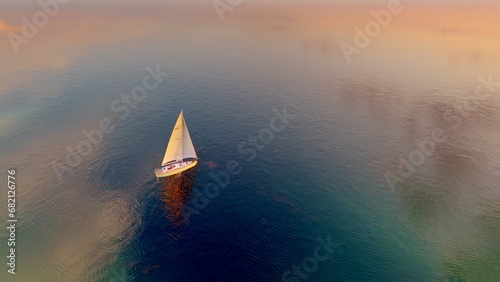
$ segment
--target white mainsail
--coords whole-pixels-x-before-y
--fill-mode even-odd
[[[177,161],[179,162],[186,158],[197,158],[197,156],[188,131],[183,114],[182,110],[175,125],[171,136],[162,162],[162,166],[169,162],[173,161]]]

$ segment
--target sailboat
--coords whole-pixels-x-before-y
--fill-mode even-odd
[[[171,176],[182,172],[193,167],[197,164],[198,160],[187,126],[185,122],[182,109],[175,125],[171,136],[160,168],[155,169],[155,174],[157,178]]]

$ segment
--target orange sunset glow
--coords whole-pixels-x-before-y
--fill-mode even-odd
[[[457,281],[500,282],[500,2],[495,0],[59,0],[20,0],[0,2],[0,187],[0,217],[5,218],[0,234],[4,262],[0,270],[1,282],[204,281],[295,281]]]

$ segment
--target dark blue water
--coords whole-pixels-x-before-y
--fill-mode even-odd
[[[499,281],[500,196],[498,189],[500,167],[499,108],[498,95],[493,95],[460,118],[460,126],[454,129],[442,114],[457,107],[477,87],[477,76],[493,73],[498,57],[488,56],[480,63],[454,67],[436,46],[433,53],[426,53],[402,40],[395,43],[384,37],[361,54],[358,61],[350,65],[334,46],[340,35],[329,37],[332,42],[313,41],[312,34],[329,32],[323,26],[301,29],[282,17],[255,19],[241,15],[220,23],[209,5],[199,22],[181,17],[163,18],[161,13],[120,12],[110,25],[105,12],[82,12],[84,16],[61,15],[60,21],[31,41],[19,55],[5,59],[11,70],[3,71],[0,99],[0,175],[13,166],[18,172],[18,274],[11,276],[2,269],[2,281],[19,281]],[[159,166],[176,119],[182,108],[200,161],[196,167],[179,177],[156,180],[153,171]],[[400,156],[407,158],[417,142],[430,136],[436,127],[450,134],[415,172],[391,190],[383,174],[389,171],[397,172]],[[127,97],[135,86],[141,86],[149,67],[166,73],[141,102]],[[114,130],[92,136],[103,141],[93,145],[81,131],[95,132],[104,118]],[[81,147],[85,154],[72,153],[85,139],[91,147]],[[201,11],[181,10],[194,20]],[[9,235],[2,230],[1,238],[4,242]],[[314,258],[318,249],[323,259]],[[0,201],[7,202],[3,192]]]

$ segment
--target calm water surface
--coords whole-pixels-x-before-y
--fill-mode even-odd
[[[17,275],[7,275],[4,262],[0,281],[282,281],[283,273],[313,254],[320,238],[336,243],[336,249],[309,274],[308,281],[500,281],[500,85],[487,98],[470,102],[481,75],[500,82],[500,52],[498,6],[457,7],[409,6],[348,64],[338,47],[341,41],[352,42],[355,27],[370,21],[369,8],[350,6],[244,4],[220,22],[210,3],[197,5],[155,4],[125,7],[70,5],[15,54],[6,40],[0,43],[2,67],[0,71],[0,174],[4,180],[9,167],[18,169]],[[196,168],[178,178],[156,181],[153,170],[159,165],[179,110],[183,109],[200,162]],[[105,117],[115,126],[75,167],[58,177],[53,167],[68,160],[68,146],[74,150],[85,137],[81,130],[94,130]],[[442,130],[448,139],[428,145],[431,151],[414,171],[390,188],[386,180],[387,172],[402,174],[397,170],[416,148],[436,130]],[[203,209],[197,209],[186,222],[186,213],[193,210],[213,175],[225,171],[229,161],[237,161],[241,168]],[[168,74],[142,102],[113,102],[142,83],[147,67],[157,67]],[[294,118],[265,144],[251,158],[249,140],[268,127],[278,111],[291,113]],[[7,9],[0,13],[2,39],[10,31],[19,32],[21,16],[31,16],[38,6]],[[0,232],[2,256],[7,255],[6,230]],[[5,204],[7,194],[2,190],[0,201]],[[112,105],[127,108],[117,111]]]

